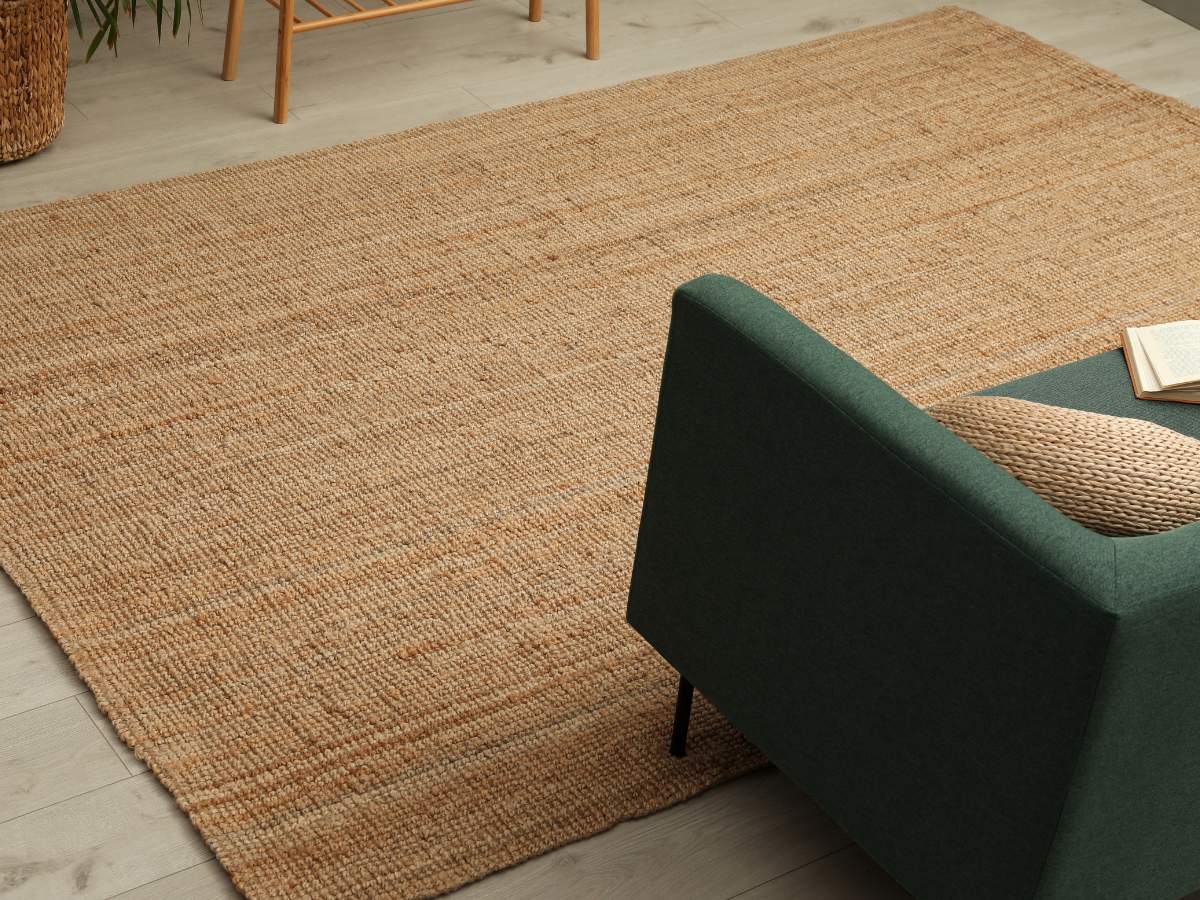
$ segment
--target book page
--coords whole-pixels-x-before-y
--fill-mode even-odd
[[[1162,388],[1176,387],[1200,380],[1200,322],[1189,320],[1137,329],[1143,348]]]
[[[1138,386],[1144,392],[1152,393],[1161,391],[1162,387],[1150,363],[1141,340],[1141,334],[1145,329],[1132,327],[1125,330],[1125,338],[1126,350],[1132,355],[1131,364],[1137,375]]]

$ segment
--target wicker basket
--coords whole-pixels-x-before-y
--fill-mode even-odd
[[[62,128],[64,117],[64,96],[67,67],[67,21],[63,0],[0,0],[0,163],[25,157],[42,149],[54,140]]]

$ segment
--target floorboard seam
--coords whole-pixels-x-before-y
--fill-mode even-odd
[[[745,889],[726,898],[726,900],[734,900],[773,882],[793,873],[809,867],[847,850],[851,849],[855,846],[853,842],[849,841],[836,849],[821,855],[799,866],[794,867],[773,877]]]
[[[0,825],[5,825],[35,814],[72,801],[131,779],[146,775],[155,777],[148,771],[137,775],[128,774],[125,776],[76,794],[25,812],[20,815],[8,819],[0,820]]]
[[[87,692],[86,688],[81,686],[79,690],[73,693],[58,697],[50,701],[13,713],[4,716],[0,716],[0,724],[10,719],[38,710],[43,709],[47,707],[79,696]]]

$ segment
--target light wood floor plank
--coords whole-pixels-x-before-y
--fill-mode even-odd
[[[40,619],[29,618],[0,627],[0,720],[83,692],[86,688],[78,678],[68,660]]]
[[[690,41],[718,34],[729,34],[739,29],[737,25],[699,0],[603,0],[600,28],[602,49],[609,46],[627,50],[650,47],[681,41]],[[554,4],[548,8],[544,19],[570,36],[582,35],[584,31],[584,3]]]
[[[235,900],[240,896],[222,867],[213,859],[118,895],[121,900]]]
[[[721,900],[847,845],[848,839],[820,810],[775,770],[752,774],[730,785],[718,787],[693,800],[644,819],[623,823],[614,829],[486,879],[455,894],[456,900],[515,900],[532,897],[569,897],[580,900],[620,897],[629,900],[655,900],[668,897]]]
[[[921,2],[921,0],[853,0],[847,3],[836,0],[809,0],[789,3],[778,0],[700,0],[705,6],[732,22],[743,27],[753,27],[770,23],[777,28],[785,28],[789,31],[817,35],[859,27],[870,22],[898,18],[942,4]]]
[[[0,824],[0,884],[5,900],[45,900],[52,897],[97,900],[115,895],[203,862],[213,856],[167,793],[149,773],[134,776]]]
[[[551,73],[535,71],[493,74],[486,78],[475,77],[467,82],[466,88],[490,106],[500,108],[534,100],[542,100],[696,66],[704,63],[715,62],[789,45],[805,38],[796,38],[792,33],[767,30],[738,29],[732,32],[689,41],[666,43],[649,53],[643,48],[625,49],[619,46],[606,49],[602,66],[559,66]]]
[[[128,777],[129,772],[74,698],[66,699],[0,720],[0,796],[0,823]]]
[[[0,569],[0,626],[34,617],[32,609],[23,595],[7,575]]]
[[[738,896],[738,900],[863,900],[911,900],[910,895],[903,890],[857,847],[849,847],[763,884]]]
[[[1155,91],[1175,97],[1190,92],[1195,86],[1195,70],[1200,58],[1200,32],[1181,36],[1187,40],[1173,41],[1170,46],[1156,46],[1141,48],[1139,53],[1108,66],[1110,70],[1135,83]]]
[[[134,775],[147,771],[147,767],[117,735],[111,723],[99,708],[92,692],[88,691],[78,695],[74,699],[92,723],[94,728],[121,763],[127,774]]]

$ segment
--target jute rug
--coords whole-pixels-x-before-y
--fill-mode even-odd
[[[920,403],[935,400],[1112,347],[1118,324],[1197,315],[1200,287],[1200,115],[970,13],[949,10],[715,66],[303,155],[19,211],[0,217],[0,516],[0,559],[47,622],[120,732],[170,789],[246,894],[276,898],[429,895],[684,798],[761,762],[711,708],[701,708],[687,760],[665,754],[674,676],[622,621],[672,287],[710,270],[741,277],[778,299]]]

